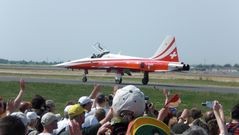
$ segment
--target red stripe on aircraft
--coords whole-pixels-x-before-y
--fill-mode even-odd
[[[170,48],[171,48],[171,47],[174,43],[175,42],[175,38],[173,38],[173,39],[169,46],[161,53],[152,59],[155,59],[163,54]]]

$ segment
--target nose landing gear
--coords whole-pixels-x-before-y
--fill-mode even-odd
[[[87,82],[87,78],[88,70],[84,70],[83,79],[82,77],[82,82]]]

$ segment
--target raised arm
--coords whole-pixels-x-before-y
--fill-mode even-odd
[[[225,117],[223,109],[223,107],[220,103],[219,105],[220,105],[219,113],[221,118],[223,122],[224,124],[225,122]]]
[[[20,79],[19,85],[20,83],[20,88],[19,92],[17,96],[14,100],[14,108],[17,109],[19,107],[20,103],[22,100],[23,95],[25,91],[25,81],[22,79]]]
[[[90,100],[91,99],[95,99],[97,95],[100,91],[101,90],[101,86],[99,84],[95,84],[93,89],[90,95],[89,96]],[[93,100],[92,107],[93,108],[97,107],[96,106],[96,102],[97,101]]]
[[[169,93],[167,89],[163,89],[163,93],[165,97],[165,106],[168,101],[168,99]]]
[[[110,121],[112,119],[113,115],[113,110],[111,107],[106,116],[106,117],[99,122],[101,125],[101,126],[98,130],[97,135],[100,135],[105,134],[106,131],[110,129],[111,126]]]
[[[113,117],[113,110],[114,109],[110,108],[104,119],[103,118],[100,122],[101,125],[105,124],[105,123],[110,121]]]
[[[219,110],[221,109],[222,105],[220,105],[218,101],[214,101],[213,107],[213,111],[217,121],[219,129],[220,129],[220,135],[228,135],[227,129],[225,124],[223,120],[222,121],[222,116],[221,118]],[[224,118],[224,113],[223,116]]]
[[[166,107],[162,108],[159,112],[158,110],[158,115],[157,120],[163,121],[165,118],[166,116],[167,118],[168,113],[168,109],[169,108]]]
[[[97,95],[101,89],[101,86],[99,84],[95,84],[93,89],[90,95],[89,94],[89,98],[94,99],[95,99]]]

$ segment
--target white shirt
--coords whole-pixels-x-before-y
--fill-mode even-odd
[[[82,124],[82,128],[86,128],[91,126],[94,125],[98,124],[99,123],[97,119],[94,115],[91,115],[85,118],[85,122]]]
[[[52,135],[54,134],[48,133],[41,133],[38,135]]]
[[[58,128],[53,131],[56,135],[57,134],[63,129],[67,126],[68,126],[68,119],[64,118],[64,119],[58,122],[57,125]]]

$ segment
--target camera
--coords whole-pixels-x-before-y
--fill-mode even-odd
[[[203,106],[205,106],[209,108],[213,108],[213,101],[205,101],[207,102],[203,102],[202,105]]]
[[[113,97],[114,96],[110,95],[109,94],[108,99],[109,106],[112,106],[113,98]]]
[[[148,101],[149,100],[149,96],[145,96],[144,99]]]

